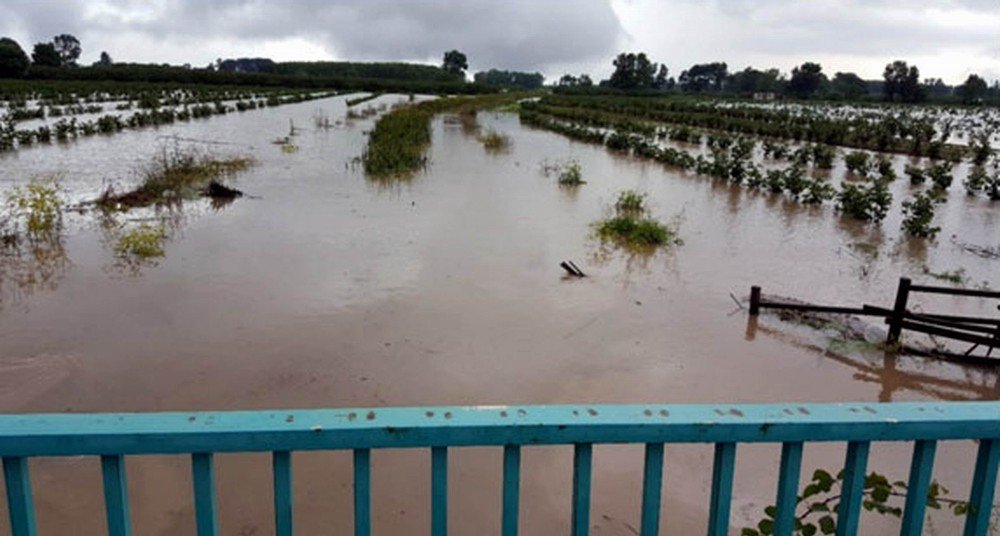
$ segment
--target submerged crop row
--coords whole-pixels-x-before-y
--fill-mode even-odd
[[[379,119],[370,133],[368,141],[361,158],[365,172],[371,177],[378,178],[404,176],[423,167],[427,161],[425,153],[431,141],[431,120],[436,114],[445,112],[472,113],[480,109],[492,108],[512,103],[524,98],[524,94],[514,93],[504,93],[470,97],[455,97],[443,98],[397,107]]]
[[[586,124],[631,124],[633,129],[651,128],[650,123],[661,123],[840,146],[955,160],[989,149],[992,134],[1000,124],[1000,118],[988,117],[983,120],[986,124],[969,132],[969,147],[948,143],[956,125],[946,120],[909,110],[898,110],[848,116],[816,113],[794,113],[786,109],[692,99],[662,98],[572,96],[551,95],[524,106],[539,112]]]
[[[574,139],[604,145],[610,149],[755,189],[784,194],[797,201],[808,204],[834,202],[837,209],[846,216],[865,221],[879,222],[886,217],[893,200],[888,185],[897,178],[890,161],[883,158],[869,159],[868,153],[851,153],[846,158],[851,180],[844,180],[838,189],[826,179],[809,173],[807,168],[826,169],[832,168],[833,152],[823,145],[806,145],[794,151],[780,144],[765,141],[763,152],[772,158],[789,160],[784,167],[766,166],[755,160],[757,141],[745,136],[708,136],[707,154],[698,154],[662,144],[662,137],[673,137],[673,131],[640,128],[614,120],[598,121],[592,118],[584,124],[567,121],[560,116],[543,113],[546,109],[524,104],[520,113],[522,122],[557,132]],[[932,237],[939,229],[933,226],[934,205],[944,197],[952,181],[950,165],[936,164],[928,168],[939,176],[927,192],[919,193],[903,204],[904,212],[903,230],[911,236]],[[984,166],[977,167],[965,185],[969,193],[992,192],[1000,182],[1000,171],[996,158],[988,169]],[[686,141],[692,139],[684,133]]]
[[[259,108],[271,107],[328,97],[334,94],[326,93],[297,93],[285,95],[274,94],[263,100],[238,101],[231,106],[222,102],[207,104],[184,105],[178,108],[166,107],[134,112],[126,118],[116,114],[109,114],[90,120],[79,120],[75,117],[60,120],[33,128],[19,128],[11,113],[0,119],[0,152],[8,151],[33,145],[39,143],[49,143],[53,141],[66,141],[79,137],[84,137],[100,134],[112,134],[125,130],[160,125],[223,114],[235,111],[242,112]]]

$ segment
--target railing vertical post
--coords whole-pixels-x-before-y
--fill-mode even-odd
[[[736,444],[731,442],[715,444],[708,528],[708,536],[726,536],[729,532],[730,513],[736,448]]]
[[[589,535],[591,491],[591,477],[592,443],[576,443],[574,447],[574,465],[572,499],[572,512],[571,535],[576,536],[584,536]]]
[[[969,509],[964,530],[964,536],[985,536],[989,529],[992,505],[996,484],[998,468],[998,462],[1000,462],[1000,439],[983,439],[980,443],[976,460],[969,502]]]
[[[197,532],[198,536],[215,536],[218,532],[215,482],[213,453],[192,453],[192,468]]]
[[[911,284],[910,278],[901,277],[898,285],[897,292],[891,317],[888,318],[889,327],[886,344],[891,345],[897,343],[900,337],[902,328],[901,324],[905,317]]]
[[[870,443],[863,441],[853,441],[848,443],[844,471],[844,477],[842,487],[842,494],[837,513],[837,527],[836,536],[855,536],[857,532],[860,516]]]
[[[924,515],[926,507],[936,447],[936,441],[928,440],[919,440],[914,443],[914,449],[912,457],[901,531],[901,536],[920,536],[923,532]]]
[[[124,457],[120,455],[101,455],[107,526],[109,536],[129,536],[131,532],[127,486],[126,482]]]
[[[354,512],[355,536],[371,536],[370,491],[370,449],[362,448],[353,450],[354,470]]]
[[[519,499],[520,477],[520,445],[506,445],[504,449],[503,462],[502,536],[517,536],[519,529]]]
[[[761,287],[757,286],[751,286],[750,297],[750,301],[749,312],[750,316],[758,316],[759,312],[760,305],[761,291]]]
[[[431,515],[431,536],[445,536],[447,532],[448,481],[448,470],[447,447],[432,447],[431,490],[432,494]]]
[[[276,536],[292,536],[293,532],[292,487],[291,453],[287,451],[274,451],[272,460],[273,464],[273,480],[275,527]]]
[[[641,526],[640,536],[657,536],[659,529],[662,483],[664,447],[664,443],[647,443],[645,449]]]
[[[8,511],[13,536],[36,536],[37,532],[28,464],[28,459],[23,457],[3,457],[3,465]]]
[[[791,536],[794,530],[795,514],[803,448],[803,442],[784,442],[782,446],[779,479],[776,503],[776,512],[774,530],[775,536]]]

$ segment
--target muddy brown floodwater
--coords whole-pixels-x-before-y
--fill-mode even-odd
[[[998,398],[997,376],[986,370],[904,356],[892,358],[763,316],[755,331],[729,295],[745,296],[753,283],[770,292],[821,302],[890,304],[899,275],[930,282],[923,269],[939,272],[962,268],[972,282],[998,285],[998,262],[968,254],[957,242],[997,247],[1000,209],[983,200],[969,199],[957,182],[937,218],[944,229],[936,242],[911,241],[899,236],[899,203],[909,187],[904,177],[893,185],[897,206],[880,228],[843,220],[831,207],[810,207],[635,160],[520,125],[516,114],[480,113],[480,122],[512,137],[509,151],[489,153],[453,119],[435,119],[429,170],[402,184],[371,183],[350,160],[359,155],[374,118],[314,130],[311,118],[318,109],[343,119],[343,97],[20,151],[0,157],[0,187],[5,191],[35,175],[57,174],[74,200],[95,197],[109,181],[124,184],[171,136],[216,142],[202,145],[219,154],[252,154],[258,164],[233,182],[249,195],[217,210],[204,201],[187,203],[169,217],[173,224],[163,260],[128,271],[117,266],[94,215],[69,215],[64,258],[38,267],[46,278],[6,280],[0,310],[0,412],[87,412],[491,404],[882,401]],[[93,457],[32,460],[40,534],[97,534],[104,528],[99,461]],[[184,456],[128,458],[129,486],[136,535],[188,534],[194,531],[189,462]],[[373,455],[373,523],[376,534],[428,533],[429,452],[381,450]],[[335,452],[294,455],[296,524],[302,534],[345,534],[351,527],[351,455]],[[493,534],[499,531],[501,449],[456,449],[452,459],[450,524],[455,534]],[[602,249],[590,232],[618,191],[629,188],[647,191],[656,217],[679,220],[682,245],[649,257]],[[217,457],[220,522],[223,534],[271,534],[270,462],[264,453]],[[642,467],[641,446],[597,446],[594,455],[593,521],[596,534],[632,534],[638,524]],[[524,450],[522,526],[526,535],[565,532],[570,513],[571,448],[539,447]],[[707,513],[711,446],[667,446],[662,524],[667,533],[700,534]],[[773,499],[779,453],[777,446],[741,446],[737,456],[733,530],[756,518]],[[971,479],[973,443],[953,442],[940,447],[934,476],[962,497]],[[876,444],[869,468],[902,479],[908,467],[909,445]],[[581,163],[586,184],[569,191],[541,173],[541,163],[573,157]],[[840,467],[844,445],[807,446],[803,469]],[[986,315],[996,304],[940,298],[924,306]],[[862,534],[893,533],[896,521],[865,513]],[[270,142],[288,132],[289,118],[301,129],[289,154]],[[591,276],[567,280],[558,264],[569,258]],[[955,525],[947,514],[931,519],[939,534],[951,534]]]

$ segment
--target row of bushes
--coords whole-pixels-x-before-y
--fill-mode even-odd
[[[539,111],[578,122],[620,122],[628,120],[640,120],[691,126],[759,136],[767,136],[801,141],[939,158],[959,159],[966,154],[966,148],[946,143],[946,132],[938,133],[932,121],[901,113],[884,115],[879,118],[865,117],[842,118],[803,113],[795,114],[785,110],[774,110],[758,106],[700,101],[684,98],[597,97],[552,95],[530,104]]]
[[[63,142],[77,137],[101,134],[111,134],[124,130],[160,125],[224,114],[234,111],[245,111],[260,108],[300,102],[330,96],[330,94],[317,94],[299,93],[283,96],[273,95],[266,100],[256,101],[238,101],[233,107],[220,102],[209,104],[199,104],[177,108],[164,108],[135,112],[126,118],[116,115],[106,115],[90,121],[78,121],[75,117],[68,120],[62,119],[50,125],[45,125],[32,129],[18,129],[10,115],[0,124],[0,152],[13,150],[39,143],[49,143],[54,140]]]
[[[804,162],[793,160],[789,166],[781,169],[764,169],[752,160],[756,142],[750,138],[739,137],[710,144],[710,156],[693,156],[688,152],[670,147],[662,147],[647,137],[631,132],[616,131],[602,132],[586,126],[565,122],[527,107],[521,110],[521,122],[557,132],[577,140],[603,144],[611,150],[658,161],[667,165],[773,193],[783,193],[800,202],[814,205],[834,200],[837,209],[846,216],[863,221],[880,222],[885,218],[892,204],[892,196],[887,186],[896,176],[885,171],[884,165],[879,165],[879,175],[863,174],[863,182],[843,182],[839,190],[827,182],[807,176]],[[917,194],[903,205],[902,231],[916,237],[933,237],[940,229],[932,225],[934,214],[934,205],[942,199],[942,190],[936,189]],[[989,182],[991,176],[984,173],[985,179],[977,184],[977,192],[1000,187],[1000,173],[993,174],[993,183]]]

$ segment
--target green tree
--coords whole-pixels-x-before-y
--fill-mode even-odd
[[[728,76],[728,67],[726,63],[722,62],[715,62],[706,64],[696,64],[687,70],[683,71],[678,79],[678,83],[684,91],[697,92],[710,91],[721,91]]]
[[[822,67],[817,63],[807,62],[793,69],[791,78],[788,84],[788,92],[799,98],[807,98],[813,96],[827,81],[826,75],[822,74]]]
[[[986,81],[976,74],[970,74],[965,83],[957,88],[957,94],[965,104],[980,102],[986,96],[988,89]]]
[[[99,61],[98,61],[93,65],[98,66],[109,66],[113,65],[113,61],[109,54],[105,51],[102,51],[100,57]]]
[[[15,78],[23,76],[29,65],[29,60],[27,55],[17,42],[9,38],[5,37],[0,39],[0,78]]]
[[[665,64],[660,64],[659,68],[652,84],[653,88],[663,90],[671,89],[673,87],[674,83],[673,79],[669,78],[668,75],[669,71]]]
[[[645,53],[623,53],[619,54],[613,62],[615,69],[606,85],[618,89],[626,90],[647,89],[653,87],[657,66],[649,60]]]
[[[445,53],[443,59],[442,68],[449,73],[456,75],[464,75],[464,73],[468,68],[467,58],[465,54],[457,50],[452,50]]]
[[[61,58],[53,43],[37,43],[34,47],[31,57],[32,61],[35,65],[44,66],[57,67],[61,65]]]
[[[65,67],[70,66],[77,66],[76,62],[82,51],[80,42],[75,36],[68,34],[59,34],[53,40],[54,46],[60,57],[60,64]]]
[[[728,77],[726,84],[727,90],[739,94],[748,95],[756,93],[777,93],[782,92],[784,82],[781,77],[780,72],[776,69],[771,69],[764,71],[748,67],[742,71],[734,73]]]
[[[475,82],[487,85],[528,89],[536,89],[542,87],[544,80],[544,76],[539,72],[532,73],[513,71],[504,71],[493,69],[488,71],[476,73],[473,78]]]
[[[887,101],[918,102],[923,100],[926,94],[920,84],[919,71],[916,66],[909,66],[905,61],[897,60],[886,66],[883,75],[885,83],[882,91]]]
[[[837,72],[831,82],[830,88],[831,93],[835,96],[848,99],[856,99],[862,97],[868,93],[867,83],[861,77],[854,73]]]

